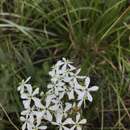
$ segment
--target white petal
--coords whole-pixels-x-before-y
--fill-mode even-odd
[[[26,83],[32,78],[30,77],[28,77],[25,82]]]
[[[47,95],[46,100],[45,98],[46,104],[46,106],[49,106],[52,101],[53,97],[54,98],[56,97],[53,95]]]
[[[85,76],[77,76],[78,79],[85,79],[87,77]]]
[[[64,64],[61,69],[61,72],[64,73],[66,71],[67,67],[67,66],[68,65]]]
[[[58,110],[59,106],[58,105],[54,105],[48,108],[53,111],[54,111]]]
[[[87,89],[90,83],[90,78],[88,77],[86,77],[85,82],[85,86]]]
[[[66,83],[71,82],[69,81],[73,78],[71,77],[65,76],[64,78],[64,82],[68,82]]]
[[[48,110],[46,114],[47,114],[47,120],[51,122],[52,120],[52,116],[50,112]]]
[[[70,118],[66,119],[63,123],[63,125],[70,124],[75,124],[75,122],[71,119],[73,118]]]
[[[32,125],[28,123],[27,124],[27,130],[32,130]]]
[[[92,102],[93,98],[89,92],[87,92],[87,97],[90,102]]]
[[[79,123],[80,124],[86,124],[87,120],[86,119],[82,119]]]
[[[30,108],[30,104],[31,100],[23,100],[23,104],[25,108],[26,109]]]
[[[62,114],[58,113],[54,116],[56,116],[56,121],[57,123],[61,123],[63,116]]]
[[[47,129],[47,126],[39,126],[39,129],[42,130]]]
[[[34,101],[36,107],[41,108],[44,106],[42,105],[40,99],[35,97],[33,97],[33,101]]]
[[[26,115],[30,112],[28,108],[27,110],[22,111],[21,114],[22,115]]]
[[[64,64],[60,59],[56,64],[56,66],[60,66]]]
[[[28,93],[31,95],[32,93],[32,86],[30,85],[28,85],[27,88]]]
[[[47,87],[48,89],[53,88],[53,85],[52,84],[48,84]]]
[[[26,128],[26,124],[25,122],[22,126],[22,130],[25,130]]]
[[[60,125],[56,122],[51,122],[51,124],[56,125]]]
[[[77,126],[77,130],[82,130],[81,126]]]
[[[75,70],[76,69],[73,65],[69,64],[67,65],[69,66],[71,71]]]
[[[61,125],[59,128],[59,130],[63,130]]]
[[[37,95],[38,93],[39,95],[39,88],[36,88],[33,93],[33,96]]]
[[[21,115],[20,119],[23,123],[26,119],[22,116]]]
[[[18,86],[17,91],[20,91],[21,90],[21,86]]]
[[[40,112],[36,111],[37,112],[33,112],[36,116],[37,120],[37,124],[39,124],[40,125],[43,114],[44,113]]]
[[[28,120],[30,125],[33,124],[34,120],[34,117],[31,113],[30,116]]]
[[[81,69],[80,67],[76,72],[76,76],[77,75],[80,73]]]
[[[49,75],[53,77],[55,75],[55,71],[51,71],[50,70]]]
[[[88,88],[88,91],[96,91],[100,88],[97,86],[93,86],[90,88]]]
[[[72,89],[71,92],[68,93],[69,100],[74,99],[74,91]]]
[[[28,99],[28,97],[29,99],[28,94],[22,93],[21,96],[22,99]]]
[[[66,130],[70,130],[70,129],[64,126],[63,125],[63,129]]]
[[[77,113],[76,117],[76,121],[77,123],[80,119],[80,113]]]
[[[77,106],[80,108],[84,100],[83,99],[79,101]]]
[[[85,94],[85,92],[83,91],[77,90],[76,92],[78,95],[78,99],[76,100],[82,100],[84,98]]]
[[[72,104],[68,103],[66,103],[66,106],[64,111],[66,112],[72,108]]]

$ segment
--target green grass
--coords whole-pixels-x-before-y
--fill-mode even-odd
[[[18,82],[27,77],[32,75],[32,82],[37,85],[42,89],[44,89],[49,80],[48,76],[48,72],[53,64],[63,56],[72,60],[75,64],[75,66],[82,68],[82,74],[89,75],[92,80],[92,84],[98,84],[100,90],[95,94],[93,94],[94,98],[94,102],[88,105],[87,110],[84,114],[88,121],[87,130],[125,130],[130,129],[130,90],[129,86],[130,82],[130,50],[129,31],[130,27],[129,23],[130,13],[130,8],[126,0],[52,0],[12,0],[11,2],[8,0],[1,0],[0,3],[0,102],[10,118],[18,128],[20,125],[19,117],[22,107],[17,90]],[[16,129],[11,124],[2,108],[0,110],[0,129],[5,130],[9,129],[12,130]]]

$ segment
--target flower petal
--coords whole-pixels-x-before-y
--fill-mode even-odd
[[[32,78],[30,77],[28,77],[25,82],[26,83]]]
[[[72,108],[72,104],[70,103],[65,103],[66,106],[64,111],[66,112]]]
[[[69,100],[74,99],[74,91],[72,89],[68,94]]]
[[[21,93],[21,99],[28,99],[28,94],[25,93]]]
[[[34,101],[36,107],[40,108],[44,107],[43,106],[39,98],[33,97],[33,101]]]
[[[30,108],[30,104],[31,100],[23,100],[23,104],[25,109],[26,109]]]
[[[81,126],[77,126],[77,130],[82,130]]]
[[[80,124],[86,124],[87,120],[86,119],[82,119],[79,123]]]
[[[97,86],[93,86],[90,88],[88,88],[88,91],[96,91],[100,88]]]
[[[47,128],[47,126],[39,126],[39,129],[42,130],[48,129]]]
[[[51,122],[52,120],[52,116],[50,112],[48,111],[46,111],[47,116],[46,114],[47,120]]]
[[[77,113],[76,117],[76,121],[77,123],[80,119],[80,113]]]
[[[26,128],[26,124],[25,122],[22,126],[22,130],[25,130]]]
[[[89,92],[87,92],[87,97],[90,102],[94,101],[93,100],[93,98]]]
[[[23,123],[26,119],[22,116],[21,115],[20,119]]]
[[[63,129],[66,130],[71,130],[65,126],[63,126]]]
[[[33,93],[32,95],[34,96],[38,94],[39,94],[39,88],[36,88]]]
[[[31,84],[28,84],[27,86],[27,90],[30,95],[32,94],[32,88]]]
[[[88,77],[86,77],[85,82],[85,88],[89,88],[88,87],[90,83],[90,78]]]
[[[75,122],[71,119],[73,118],[67,118],[63,123],[63,125],[70,124],[75,124]]]

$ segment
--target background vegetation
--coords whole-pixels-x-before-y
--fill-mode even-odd
[[[84,116],[87,117],[88,123],[85,129],[92,130],[126,130],[130,129],[130,90],[129,86],[130,82],[130,45],[129,34],[130,24],[129,26],[130,18],[130,9],[129,2],[125,0],[0,0],[0,105],[0,130],[16,130],[8,119],[7,114],[19,129],[20,127],[19,115],[22,107],[17,90],[18,82],[27,77],[32,75],[32,83],[38,85],[41,89],[45,89],[48,82],[49,81],[48,72],[53,64],[62,57],[65,57],[74,61],[75,65],[82,68],[82,74],[91,76],[92,84],[97,84],[101,89],[95,94],[93,94],[94,98],[94,102],[89,104],[84,113]]]

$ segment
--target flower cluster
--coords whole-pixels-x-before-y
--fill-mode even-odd
[[[30,80],[30,76],[26,81],[22,80],[22,81],[18,87],[18,91],[20,91],[20,93],[23,104],[25,110],[22,111],[20,119],[23,123],[22,128],[22,130],[43,130],[47,129],[51,125],[55,126],[59,130],[82,130],[82,125],[86,124],[86,119],[81,119],[82,109],[84,105],[85,100],[92,102],[93,99],[90,92],[97,91],[99,87],[95,86],[89,87],[90,82],[90,78],[85,76],[80,76],[79,74],[81,70],[74,67],[70,61],[65,59],[66,58],[62,58],[62,60],[60,60],[53,66],[51,72],[50,70],[49,74],[51,77],[51,81],[47,86],[47,91],[43,93],[39,93],[39,88],[33,89],[32,85],[27,82]]]

